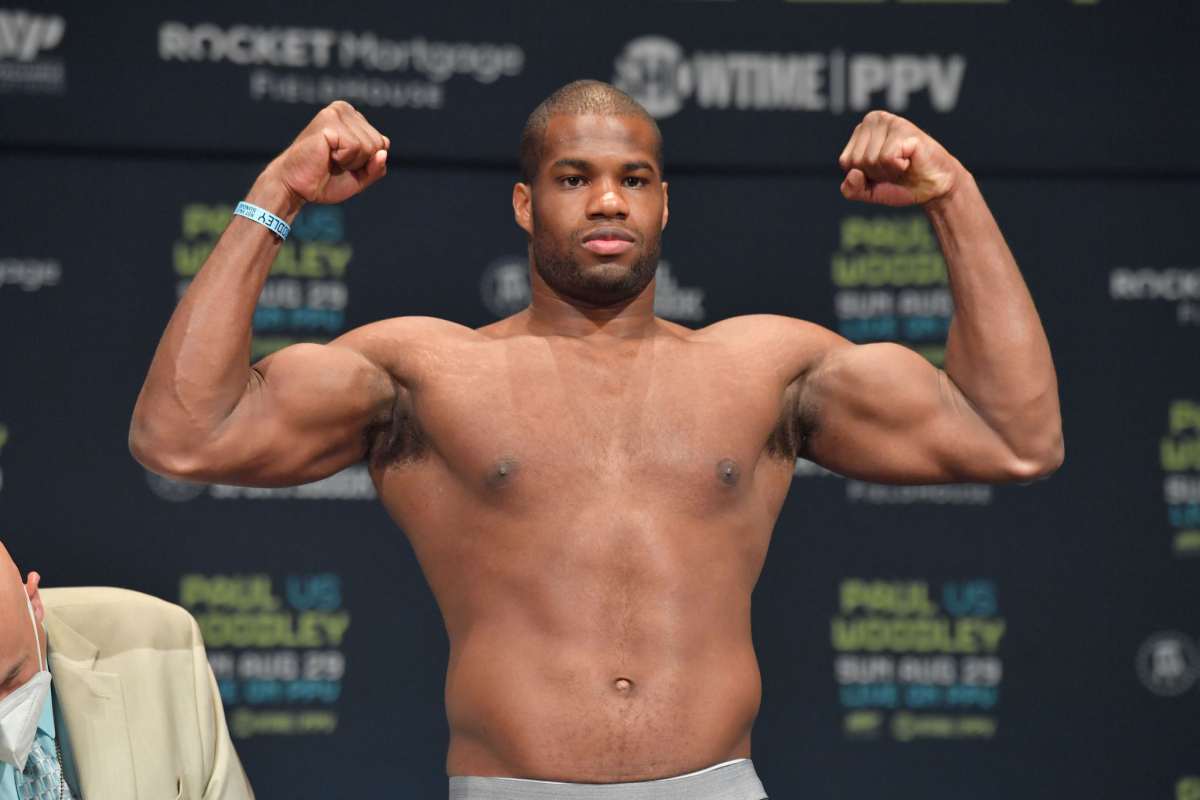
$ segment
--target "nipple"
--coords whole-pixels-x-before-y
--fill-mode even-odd
[[[737,465],[730,459],[726,458],[721,460],[717,466],[717,476],[720,481],[726,485],[732,487],[738,484],[740,477],[740,471]]]
[[[518,471],[518,465],[515,459],[511,457],[504,457],[492,464],[489,468],[487,476],[487,482],[493,488],[500,488],[506,485],[514,478]]]
[[[614,687],[619,693],[628,694],[632,689],[632,682],[626,678],[619,678],[614,681]]]

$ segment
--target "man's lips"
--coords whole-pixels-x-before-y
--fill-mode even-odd
[[[622,254],[633,247],[635,241],[633,236],[622,228],[609,226],[596,229],[585,235],[582,240],[582,246],[599,255],[610,256]]]

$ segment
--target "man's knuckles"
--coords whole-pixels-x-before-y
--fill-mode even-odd
[[[352,116],[358,113],[351,104],[344,100],[339,99],[334,101],[324,108],[322,113],[328,112],[333,115],[339,116],[347,115]]]

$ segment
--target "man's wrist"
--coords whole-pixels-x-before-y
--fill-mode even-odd
[[[287,186],[285,182],[281,179],[268,167],[258,178],[245,198],[246,201],[272,213],[290,225],[305,203],[305,199],[296,195]]]
[[[945,192],[921,204],[928,214],[943,214],[951,208],[961,203],[964,197],[978,192],[978,188],[971,173],[959,165],[957,173]]]

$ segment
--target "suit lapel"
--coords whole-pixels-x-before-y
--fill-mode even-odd
[[[52,609],[47,609],[44,620],[48,636],[50,666],[70,742],[83,800],[135,799],[137,795],[133,759],[121,681],[119,675],[94,671],[98,648],[58,617]]]

